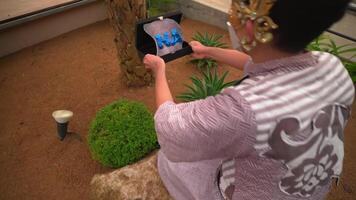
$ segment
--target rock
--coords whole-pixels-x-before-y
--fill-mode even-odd
[[[96,175],[92,178],[91,185],[91,199],[94,200],[163,200],[173,200],[169,195],[162,182],[159,176],[157,169],[157,152],[155,152],[146,158],[141,161],[132,165],[127,166],[114,171],[108,174],[100,175]]]

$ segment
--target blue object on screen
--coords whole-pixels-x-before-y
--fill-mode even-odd
[[[157,40],[157,44],[159,48],[159,49],[163,49],[164,45],[163,47],[163,39],[161,35],[160,34],[156,34],[155,36],[156,42]]]

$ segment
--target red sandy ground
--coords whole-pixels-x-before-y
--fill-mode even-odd
[[[105,21],[82,28],[0,59],[0,199],[88,199],[90,181],[94,174],[113,171],[103,167],[91,158],[86,141],[89,125],[98,110],[105,105],[122,97],[143,102],[154,112],[154,87],[146,87],[137,89],[128,88],[123,84],[113,41],[113,32],[108,23]],[[346,155],[343,178],[340,186],[331,193],[328,199],[353,199],[356,188],[356,179],[355,172],[356,162],[352,154],[356,152],[356,137],[354,133],[356,123],[354,114],[346,130]],[[186,90],[182,83],[189,83],[189,76],[198,72],[193,65],[187,63],[190,57],[186,57],[167,64],[167,74],[172,91],[175,96]],[[70,125],[71,134],[62,142],[57,139],[55,123],[51,116],[51,112],[58,109],[69,109],[75,113]],[[184,20],[182,24],[185,31],[185,38],[190,39],[195,31],[223,34],[228,34],[221,29],[190,20]],[[221,72],[226,70],[230,71],[229,81],[241,77],[241,72],[225,66],[220,68]],[[223,38],[228,43],[228,37]],[[354,103],[352,110],[356,110]]]

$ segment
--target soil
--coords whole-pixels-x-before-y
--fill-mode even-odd
[[[123,82],[113,40],[113,32],[108,22],[105,21],[93,24],[23,50],[0,59],[0,199],[62,199],[88,199],[90,182],[94,174],[110,172],[114,169],[105,168],[91,158],[87,143],[88,127],[96,112],[105,105],[120,98],[125,98],[144,102],[153,113],[155,111],[153,86],[138,88],[127,88]],[[346,127],[345,145],[346,151],[343,178],[339,187],[330,194],[329,199],[352,199],[356,192],[356,160],[351,158],[356,151],[356,135],[351,133],[356,131],[354,114]],[[189,62],[189,56],[167,63],[167,75],[173,95],[178,95],[185,90],[184,83],[190,84],[189,77],[200,72]],[[68,109],[74,112],[74,116],[70,123],[69,129],[71,133],[62,142],[57,138],[56,125],[51,115],[53,111],[59,109]],[[224,41],[228,42],[227,32],[215,27],[191,20],[185,19],[182,23],[185,38],[189,41],[196,31],[214,33],[225,34]],[[230,70],[229,80],[237,79],[242,76],[242,72],[226,66],[220,66],[219,72]],[[355,102],[352,110],[356,110]]]

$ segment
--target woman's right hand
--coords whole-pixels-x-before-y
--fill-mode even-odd
[[[192,48],[193,52],[192,56],[194,57],[192,58],[200,59],[208,57],[208,47],[204,45],[197,41],[193,41],[189,43]]]

